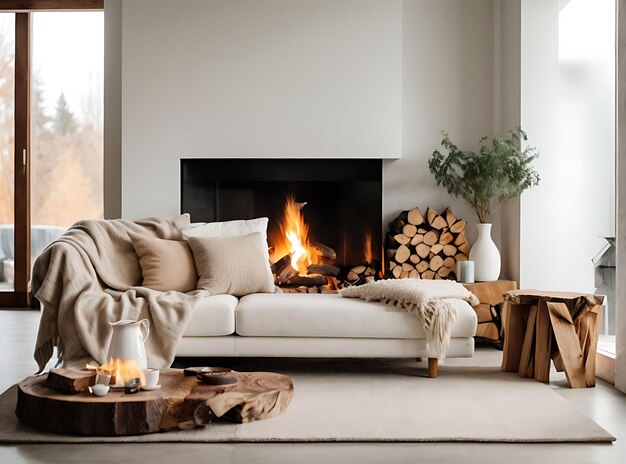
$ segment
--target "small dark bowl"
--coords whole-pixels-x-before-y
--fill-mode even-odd
[[[215,367],[210,368],[205,368],[197,373],[197,378],[202,382],[209,385],[228,385],[237,383],[238,379],[232,375],[232,370],[227,368]]]

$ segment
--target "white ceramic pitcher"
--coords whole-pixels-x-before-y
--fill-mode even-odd
[[[149,334],[149,321],[146,319],[138,321],[128,320],[122,320],[115,322],[109,322],[113,331],[108,353],[108,360],[115,359],[129,360],[134,359],[137,363],[137,367],[142,370],[147,369],[147,358],[144,344]],[[141,330],[145,329],[145,335]]]

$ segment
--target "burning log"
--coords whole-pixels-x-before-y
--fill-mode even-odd
[[[335,250],[328,246],[317,242],[309,242],[314,251],[317,255],[322,257],[334,260],[337,256]]]
[[[276,279],[277,283],[281,284],[286,283],[291,279],[294,277],[298,276],[298,271],[292,268],[290,264],[288,264],[288,265],[284,267],[276,277]]]
[[[279,284],[287,282],[291,278],[296,275],[298,275],[298,271],[292,267],[291,262],[291,255],[287,254],[271,265],[271,270],[274,275],[275,279],[275,283]]]
[[[317,287],[326,285],[328,282],[326,276],[303,276],[298,275],[291,277],[284,283],[288,285],[299,287],[301,286],[306,287]]]
[[[430,207],[423,216],[418,208],[403,212],[389,224],[389,231],[385,239],[386,247],[386,276],[395,278],[450,279],[456,279],[455,271],[456,261],[466,260],[470,250],[470,246],[465,236],[466,221],[457,218],[448,207],[441,215]]]
[[[281,258],[277,261],[271,265],[271,271],[275,274],[279,274],[286,266],[290,266],[291,264],[291,254],[287,254]]]
[[[340,267],[329,264],[312,264],[307,267],[307,275],[316,274],[333,277],[337,277],[341,270]]]

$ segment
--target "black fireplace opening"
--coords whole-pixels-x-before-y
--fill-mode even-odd
[[[336,251],[335,265],[345,267],[361,264],[367,258],[380,263],[382,252],[382,159],[268,159],[182,158],[181,163],[181,212],[191,213],[192,222],[210,222],[269,217],[268,238],[269,246],[281,233],[281,224],[287,199],[292,196],[296,202],[307,204],[300,210],[309,229],[309,239],[330,247]]]

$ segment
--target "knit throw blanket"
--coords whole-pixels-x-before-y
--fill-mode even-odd
[[[186,325],[199,299],[208,293],[201,291],[186,293],[156,291],[141,286],[142,276],[138,258],[128,235],[130,231],[140,234],[167,239],[182,240],[181,230],[190,226],[189,214],[172,218],[151,218],[138,221],[118,220],[89,220],[76,223],[38,257],[34,265],[31,291],[43,306],[34,356],[41,372],[52,355],[54,346],[58,348],[59,360],[66,366],[84,366],[86,362],[106,363],[109,343],[112,332],[108,322],[123,319],[138,320],[147,318],[150,322],[150,334],[146,342],[148,367],[165,368],[170,366]]]
[[[373,282],[358,286],[345,288],[340,291],[341,296],[346,297],[360,298],[369,301],[381,302],[395,306],[416,315],[425,333],[427,357],[443,359],[448,349],[452,328],[456,320],[456,308],[445,299],[462,299],[473,305],[480,303],[475,296],[461,284],[453,281],[441,280],[402,279],[398,280],[391,279]]]

